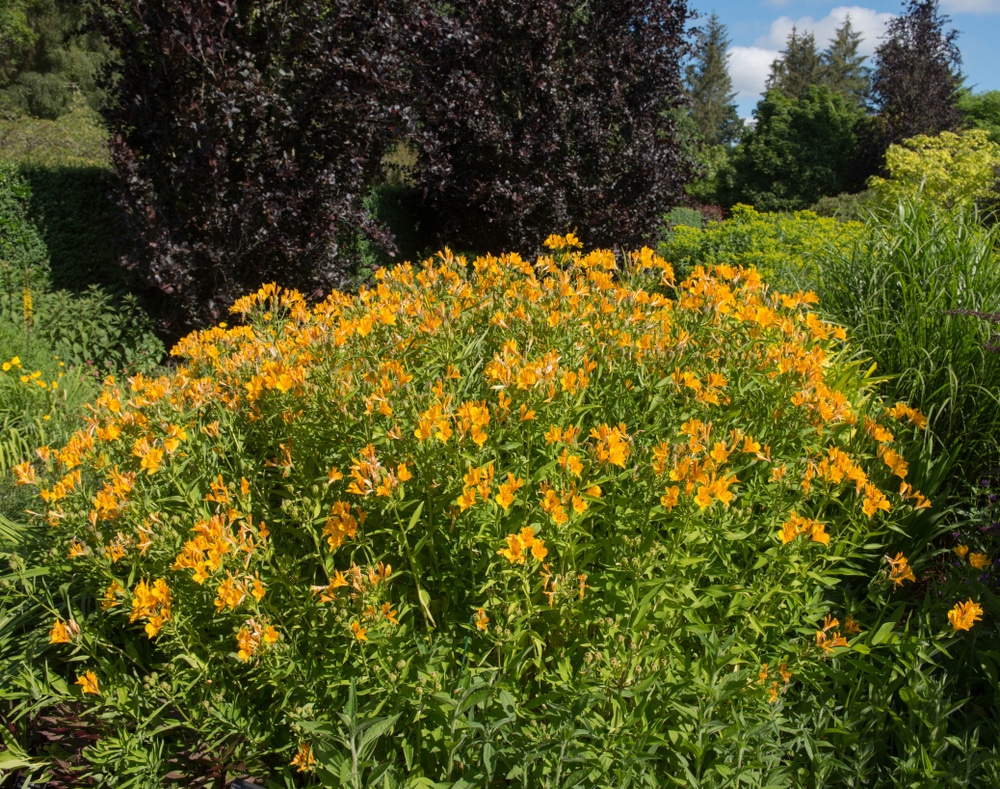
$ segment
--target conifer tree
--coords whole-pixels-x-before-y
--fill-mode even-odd
[[[870,92],[871,77],[869,68],[864,65],[866,57],[858,53],[859,45],[863,39],[861,33],[854,28],[848,15],[843,24],[836,30],[834,38],[830,40],[828,48],[822,53],[821,83],[827,86],[834,92],[839,93],[859,107],[864,106]]]
[[[734,101],[737,92],[732,90],[732,82],[727,65],[729,40],[726,33],[726,27],[719,20],[717,14],[713,13],[706,27],[698,31],[693,62],[687,67],[685,77],[686,87],[691,106],[690,113],[702,142],[708,147],[733,142],[738,138],[742,125]]]
[[[823,63],[820,55],[816,48],[814,34],[807,32],[800,35],[794,26],[786,42],[786,47],[772,64],[771,71],[766,84],[766,90],[780,90],[787,98],[800,99],[808,96],[810,87],[820,84],[821,80]]]
[[[890,22],[885,36],[875,55],[876,66],[872,82],[873,105],[879,116],[884,146],[921,134],[933,135],[957,129],[962,121],[957,105],[963,78],[960,73],[961,55],[956,42],[958,31],[945,29],[951,19],[939,14],[937,0],[909,0],[905,13]]]

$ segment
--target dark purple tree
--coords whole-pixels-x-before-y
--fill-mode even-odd
[[[406,0],[295,0],[102,0],[98,25],[120,54],[112,106],[105,114],[111,130],[111,158],[120,177],[119,199],[125,211],[127,250],[123,262],[166,298],[173,333],[220,319],[233,299],[271,279],[313,293],[342,284],[354,260],[344,250],[363,233],[388,246],[392,241],[376,227],[363,205],[388,146],[409,128],[410,115],[405,108],[410,75],[407,25],[416,18]]]
[[[904,13],[890,21],[885,34],[875,54],[875,68],[872,80],[872,101],[886,145],[921,134],[935,135],[943,131],[955,131],[962,121],[957,105],[963,78],[960,73],[961,55],[956,42],[958,31],[945,29],[951,20],[939,14],[937,0],[909,0]]]
[[[684,98],[681,63],[689,48],[684,26],[690,17],[684,0],[458,0],[421,41],[417,104],[427,136],[418,142],[422,156],[421,185],[441,224],[442,241],[477,251],[536,251],[549,233],[576,230],[586,245],[629,246],[654,241],[664,212],[681,199],[693,166],[682,146],[673,119]]]

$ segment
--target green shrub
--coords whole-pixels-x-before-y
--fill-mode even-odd
[[[970,476],[997,463],[996,440],[1000,433],[1000,411],[996,408],[1000,386],[1000,354],[988,350],[991,324],[969,313],[1000,313],[1000,227],[983,228],[971,211],[946,211],[935,207],[929,200],[904,196],[892,210],[882,210],[867,223],[853,245],[834,248],[822,264],[824,275],[820,293],[825,316],[846,327],[851,340],[873,359],[890,395],[918,404],[930,417],[934,432],[949,451],[959,453],[960,468]]]
[[[834,196],[821,198],[809,210],[821,217],[830,217],[845,222],[851,221],[860,222],[866,221],[870,214],[872,206],[872,194],[867,191],[858,193],[846,193]]]
[[[931,749],[912,780],[956,775],[967,747],[933,740],[949,721],[926,730],[901,717],[915,667],[965,643],[947,624],[954,599],[932,597],[921,610],[927,625],[910,633],[905,588],[915,576],[899,545],[935,528],[920,488],[930,469],[916,442],[923,416],[902,404],[885,408],[841,341],[842,331],[809,312],[809,294],[784,295],[765,288],[755,271],[730,266],[698,267],[678,286],[669,265],[646,249],[618,262],[610,252],[576,253],[573,234],[546,241],[553,252],[532,266],[515,255],[467,260],[450,255],[377,273],[374,287],[307,306],[299,295],[269,286],[233,305],[244,322],[192,334],[173,350],[178,366],[160,377],[109,382],[91,407],[87,428],[16,472],[39,496],[12,552],[0,613],[16,621],[0,646],[4,722],[22,743],[68,704],[96,739],[67,781],[153,786],[205,772],[264,776],[269,786],[780,786],[889,780],[908,758],[904,735]]]
[[[859,234],[862,225],[854,222],[841,223],[829,218],[822,218],[808,211],[785,214],[760,213],[746,205],[735,205],[729,218],[720,222],[711,222],[703,229],[681,226],[675,227],[667,234],[658,251],[681,272],[689,272],[699,265],[729,264],[755,268],[770,285],[784,292],[816,288],[822,273],[820,263],[829,247],[844,248]]]
[[[664,216],[664,224],[668,230],[680,226],[690,227],[700,229],[704,226],[704,221],[702,213],[697,209],[685,207],[675,207]]]
[[[48,260],[45,247],[35,224],[29,215],[29,205],[31,197],[30,186],[13,165],[0,161],[0,293],[9,294],[15,292],[20,295],[25,288],[37,289],[44,286],[48,279]]]

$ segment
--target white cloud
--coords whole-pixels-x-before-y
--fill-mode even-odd
[[[878,45],[878,38],[884,34],[886,24],[895,15],[857,6],[840,6],[831,10],[827,15],[818,21],[809,16],[794,19],[788,16],[782,16],[772,22],[768,34],[755,40],[755,46],[767,49],[782,50],[794,26],[800,33],[810,32],[814,35],[818,49],[822,51],[834,36],[836,31],[843,23],[845,18],[849,15],[854,29],[862,34],[862,39],[859,48],[859,54],[871,57]],[[999,5],[1000,0],[950,0],[955,3]]]
[[[987,14],[1000,14],[1000,0],[943,0],[942,5],[942,10],[949,14],[954,13]]]
[[[754,97],[763,92],[766,80],[772,63],[779,54],[778,50],[759,47],[730,46],[728,51],[730,56],[728,66],[733,88],[737,93],[737,99]]]
[[[767,34],[758,38],[752,46],[729,46],[729,71],[738,101],[755,98],[763,92],[771,65],[785,46],[789,35],[794,27],[800,32],[813,32],[818,50],[824,50],[846,17],[850,16],[853,28],[862,34],[863,38],[859,46],[859,53],[868,57],[873,55],[888,22],[894,14],[878,12],[858,6],[838,6],[818,21],[808,16],[795,19],[788,16],[783,16],[773,21]],[[1000,0],[948,0],[953,3],[989,5],[1000,5]]]

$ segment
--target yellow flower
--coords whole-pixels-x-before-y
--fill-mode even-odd
[[[955,554],[959,556],[959,558],[964,559],[969,551],[969,547],[962,544],[958,544],[953,550]]]
[[[69,630],[64,622],[57,619],[54,624],[50,632],[50,644],[61,643],[69,643],[71,639],[70,640]]]
[[[474,621],[478,630],[485,631],[488,629],[489,618],[485,613],[484,608],[480,607],[474,617]]]
[[[80,685],[84,694],[100,695],[100,693],[97,676],[93,671],[87,671],[77,679],[76,684]]]
[[[983,553],[974,553],[968,553],[969,562],[975,569],[982,570],[989,566],[990,562],[988,555]]]
[[[948,618],[954,631],[963,630],[970,630],[974,623],[982,618],[983,611],[980,605],[974,602],[971,599],[963,603],[959,602],[948,613]]]
[[[358,621],[353,621],[351,624],[351,629],[356,639],[359,643],[368,640],[366,633],[366,628],[362,627]]]
[[[316,761],[311,749],[311,743],[304,743],[299,745],[296,755],[290,763],[290,766],[296,767],[298,772],[307,772],[311,771]]]

